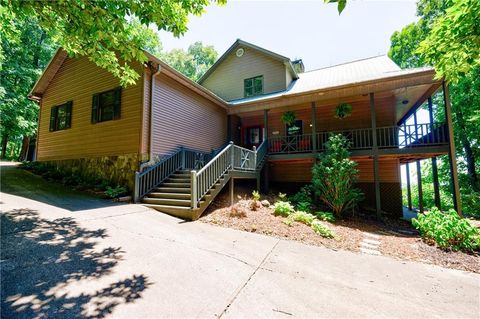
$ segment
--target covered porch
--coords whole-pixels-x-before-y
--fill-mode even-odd
[[[454,185],[453,196],[456,209],[461,211],[455,157],[453,151],[455,149],[451,122],[451,113],[447,87],[444,82],[435,80],[431,72],[428,76],[397,79],[394,83],[383,81],[376,83],[359,83],[349,88],[339,88],[291,97],[285,96],[271,100],[263,100],[235,105],[229,111],[229,138],[247,148],[252,148],[263,142],[268,143],[268,161],[308,159],[313,159],[324,150],[330,134],[343,134],[350,143],[350,151],[354,157],[363,156],[372,159],[377,215],[381,212],[379,156],[392,156],[398,158],[401,164],[417,162],[423,159],[431,159],[435,161],[438,155],[449,154],[451,169],[451,177]],[[352,105],[352,110],[348,117],[340,118],[335,117],[335,107],[343,102]],[[295,113],[295,122],[291,125],[284,124],[281,116],[288,111]],[[432,103],[432,95],[442,94],[443,105]],[[419,116],[417,111],[423,107],[429,116]],[[441,112],[445,116],[435,116]]]

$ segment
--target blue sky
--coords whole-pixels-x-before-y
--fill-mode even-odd
[[[196,41],[201,41],[205,44],[212,44],[221,55],[238,37],[242,39],[291,58],[302,58],[307,70],[314,69],[387,53],[389,47],[391,34],[406,25],[417,20],[415,14],[416,8],[414,0],[393,1],[389,0],[377,1],[349,1],[343,13],[339,16],[335,4],[324,4],[323,0],[301,1],[230,1],[225,6],[211,5],[201,17],[191,17],[188,25],[190,30],[182,37],[176,38],[165,32],[159,32],[164,49],[183,48]]]

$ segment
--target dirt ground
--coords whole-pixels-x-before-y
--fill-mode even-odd
[[[380,245],[378,250],[384,255],[405,260],[412,260],[444,267],[480,273],[480,255],[460,252],[446,251],[425,243],[410,223],[402,220],[388,220],[382,221],[370,220],[360,217],[337,221],[333,223],[324,222],[335,234],[335,238],[325,238],[318,235],[307,225],[296,222],[290,227],[284,223],[285,218],[280,216],[274,216],[271,208],[261,207],[254,211],[250,209],[250,195],[248,191],[252,188],[239,186],[236,190],[236,205],[246,216],[238,216],[232,212],[228,192],[222,192],[199,220],[202,222],[249,232],[259,233],[280,238],[299,241],[307,244],[321,246],[336,250],[342,249],[356,252],[360,252],[360,243],[365,237],[365,231],[379,236]],[[275,196],[263,196],[261,200],[266,199],[273,204]]]

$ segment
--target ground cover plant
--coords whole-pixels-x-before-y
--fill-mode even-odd
[[[35,161],[33,162],[22,162],[20,168],[27,170],[46,179],[61,183],[67,186],[70,186],[74,189],[88,191],[98,196],[115,199],[128,194],[128,188],[122,185],[112,185],[112,183],[106,180],[98,178],[87,178],[73,172],[67,172],[51,165],[50,165]]]
[[[419,214],[417,218],[412,219],[413,226],[418,229],[422,237],[428,242],[437,244],[441,248],[447,249],[467,251],[471,252],[480,249],[480,230],[469,223],[469,220],[461,218],[459,216],[453,209],[446,212],[441,212],[438,208],[434,207],[429,211],[424,214]]]

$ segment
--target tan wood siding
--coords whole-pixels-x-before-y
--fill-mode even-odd
[[[278,182],[310,182],[312,176],[311,171],[313,164],[313,160],[300,160],[296,161],[273,161],[269,163],[271,180]],[[399,159],[395,158],[380,158],[379,164],[380,182],[391,183],[400,183],[400,166]],[[357,167],[359,171],[359,183],[368,183],[374,181],[373,174],[373,162],[369,159],[354,159],[358,165]]]
[[[317,132],[328,131],[335,131],[371,127],[371,117],[369,101],[361,101],[357,102],[352,102],[352,115],[343,119],[338,119],[334,117],[335,108],[338,104],[323,105],[318,103],[316,109],[316,114]],[[395,125],[395,115],[394,111],[395,101],[393,97],[376,99],[377,127],[387,126],[391,126]],[[278,110],[268,112],[269,136],[275,136],[274,133],[278,131],[278,135],[282,136],[286,134],[286,127],[280,119],[285,110],[277,111]],[[310,104],[305,104],[292,107],[298,119],[303,120],[303,130],[304,134],[309,134],[313,131],[311,127],[312,121],[311,107]],[[254,116],[242,116],[242,125],[255,125],[258,123],[263,123],[263,115],[258,114]]]
[[[150,87],[151,79],[151,74],[152,74],[150,70],[146,69],[143,76],[143,109],[142,124],[141,141],[140,152],[144,160],[148,157],[150,138],[149,139],[150,125],[150,95],[151,85]]]
[[[263,75],[264,79],[264,94],[286,90],[287,69],[283,63],[253,49],[245,48],[245,54],[241,57],[237,57],[234,51],[231,53],[202,84],[202,85],[227,101],[244,98],[244,79],[253,77]]]
[[[209,151],[213,148],[217,148],[226,142],[227,134],[227,116],[226,111],[198,94],[192,92],[177,82],[161,74],[155,78],[155,85],[153,101],[153,130],[152,135],[153,147],[153,153],[156,155],[167,154],[179,146],[183,146],[204,151]]]
[[[97,93],[112,89],[119,86],[119,80],[105,70],[98,67],[85,57],[77,59],[67,58],[51,82],[42,99],[38,143],[38,160],[53,160],[115,155],[138,153],[139,149],[143,95],[143,82],[141,76],[136,85],[122,89],[121,102],[121,119],[91,124],[92,95]],[[73,100],[71,128],[61,131],[49,132],[50,108],[63,103]],[[137,72],[143,73],[143,67],[138,65]]]

